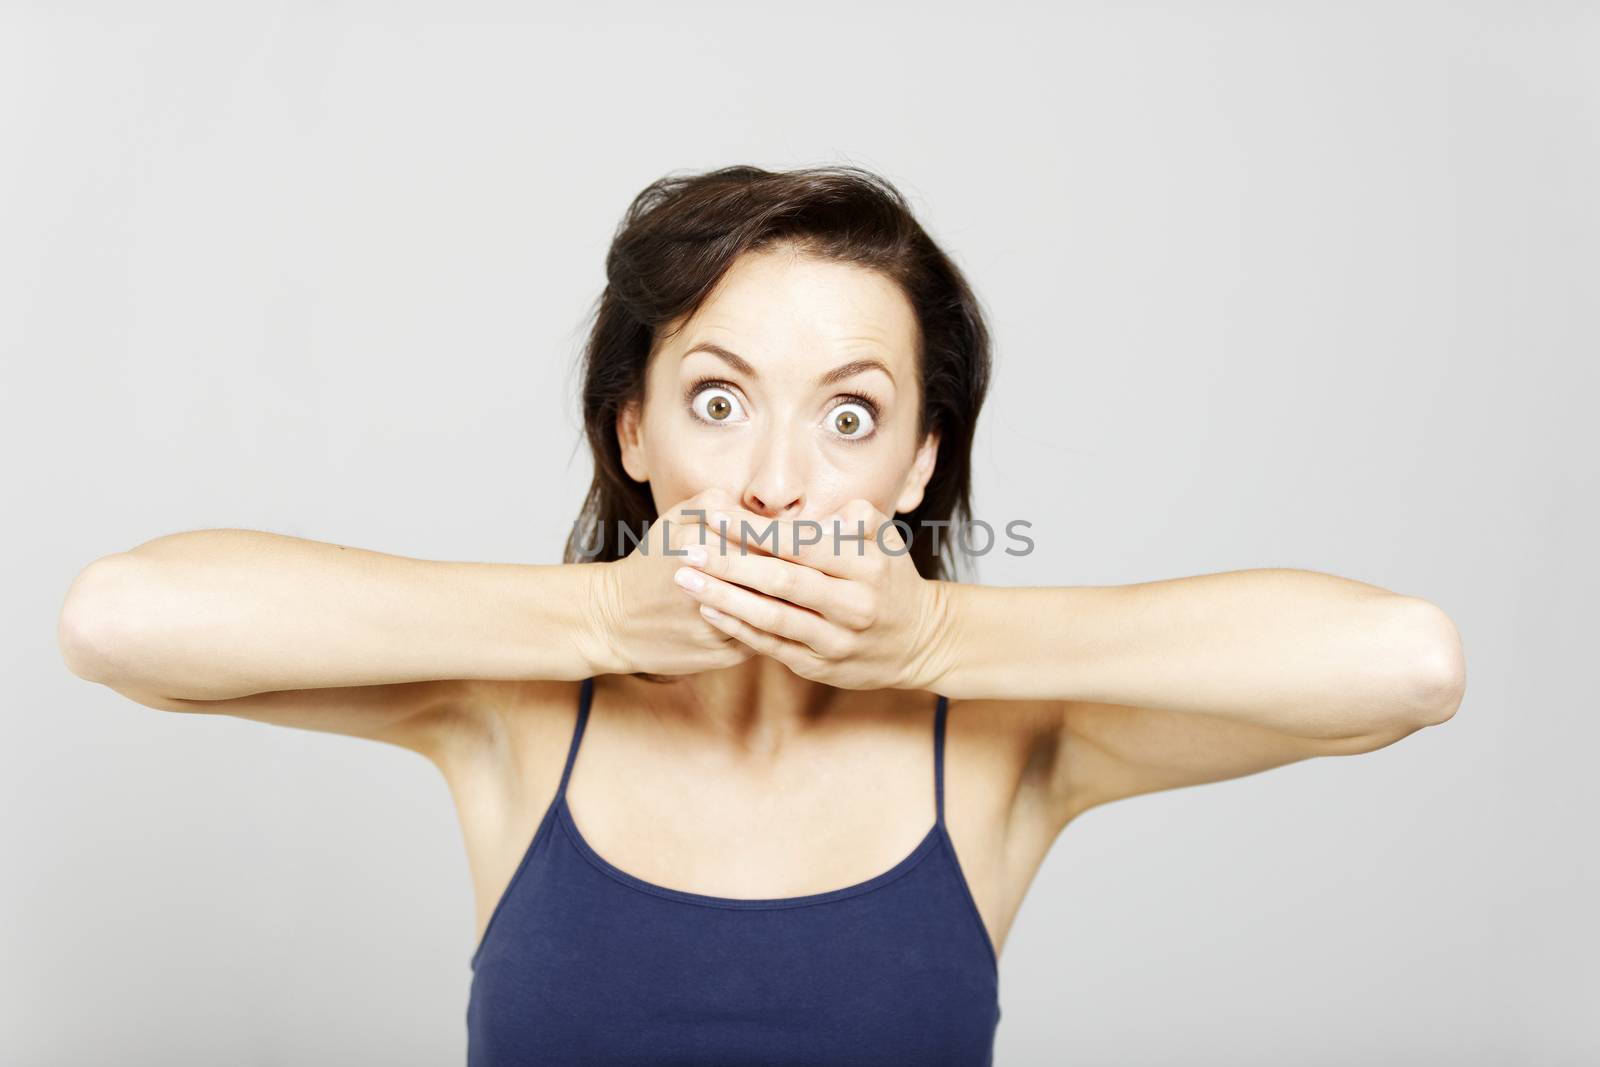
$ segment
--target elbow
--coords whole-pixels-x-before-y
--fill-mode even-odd
[[[1404,725],[1415,728],[1438,725],[1452,718],[1463,699],[1465,688],[1465,658],[1459,631],[1444,610],[1425,600],[1407,597],[1402,608],[1408,652],[1405,662],[1406,686]]]
[[[99,558],[80,571],[68,589],[57,623],[57,645],[65,665],[72,674],[89,681],[108,685],[114,674],[114,664],[125,657],[122,638],[117,635],[126,629],[125,611],[117,606],[127,603],[127,566],[120,554]]]

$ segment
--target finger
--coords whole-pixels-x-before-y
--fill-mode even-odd
[[[674,578],[686,593],[702,604],[736,617],[757,629],[807,646],[819,654],[825,654],[834,625],[817,613],[782,600],[730,583],[692,567],[682,567],[675,573]],[[699,588],[694,587],[696,578],[700,579]]]
[[[702,604],[699,609],[703,617],[711,624],[760,654],[769,656],[799,673],[815,664],[818,658],[805,646],[762,631],[734,616],[721,612],[709,605]]]
[[[731,583],[812,611],[833,622],[856,629],[863,629],[868,623],[865,600],[868,592],[857,582],[827,574],[799,562],[774,556],[717,551],[715,546],[709,548],[703,563],[689,557],[686,564]]]
[[[710,531],[724,533],[732,554],[776,556],[843,579],[865,575],[868,557],[884,554],[877,543],[880,532],[884,546],[900,551],[903,542],[894,526],[868,522],[863,515],[851,520],[840,516],[830,516],[821,520],[775,520],[737,509],[727,512],[718,509],[707,516]]]

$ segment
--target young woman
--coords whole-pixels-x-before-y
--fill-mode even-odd
[[[439,766],[457,806],[478,897],[468,1021],[470,1063],[980,1064],[990,1062],[999,1012],[997,959],[1032,878],[1062,829],[1090,807],[1142,793],[1237,777],[1310,757],[1370,752],[1453,715],[1465,687],[1461,645],[1449,618],[1425,600],[1318,573],[1271,568],[1114,587],[986,587],[954,580],[949,564],[959,548],[1027,551],[1009,518],[970,530],[970,443],[989,375],[989,338],[975,295],[886,181],[852,166],[776,173],[741,166],[654,183],[633,202],[607,256],[608,279],[586,350],[582,405],[596,476],[561,565],[432,562],[243,530],[178,533],[93,563],[72,587],[62,621],[62,647],[73,670],[157,709],[225,714],[376,739],[417,750]]]

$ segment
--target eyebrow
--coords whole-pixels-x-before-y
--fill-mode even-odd
[[[891,382],[895,381],[893,373],[884,362],[875,358],[860,358],[845,363],[818,376],[815,384],[820,387],[836,383],[870,369],[879,369],[889,377]],[[721,358],[737,371],[751,378],[759,379],[759,374],[751,364],[733,352],[713,342],[699,342],[685,352],[684,358],[696,351],[703,351]]]

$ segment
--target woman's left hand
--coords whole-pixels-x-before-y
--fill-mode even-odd
[[[742,509],[729,509],[706,516],[705,562],[689,557],[674,575],[682,590],[700,603],[703,616],[713,625],[762,654],[783,663],[799,676],[845,689],[924,689],[936,685],[939,647],[948,625],[944,583],[924,579],[910,556],[900,530],[867,500],[856,499],[823,520],[772,520]],[[700,590],[685,584],[686,577],[703,577]]]

